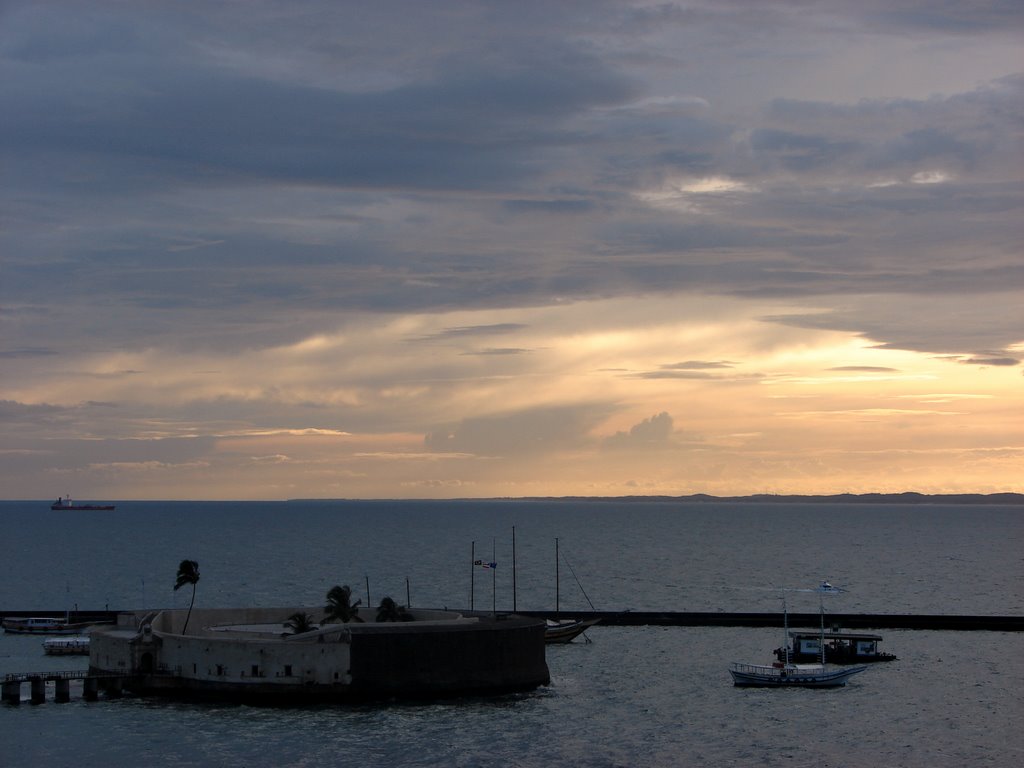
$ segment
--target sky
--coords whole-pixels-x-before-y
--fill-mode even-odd
[[[1024,6],[1017,0],[774,0],[467,2],[13,0],[0,10],[0,498],[111,499],[441,498],[622,495],[1024,492]]]

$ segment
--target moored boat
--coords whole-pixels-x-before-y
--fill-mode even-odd
[[[824,613],[823,602],[819,601],[820,629],[818,635],[818,662],[805,664],[793,662],[793,649],[789,644],[791,637],[788,627],[788,610],[783,597],[783,630],[784,646],[775,652],[781,655],[780,660],[770,665],[761,665],[733,662],[729,670],[735,686],[746,687],[806,687],[819,688],[844,686],[851,677],[866,670],[868,666],[834,666],[826,664],[824,634]],[[814,590],[795,590],[817,592],[821,595],[845,591],[834,587],[826,581]]]
[[[51,504],[50,509],[54,511],[111,511],[116,509],[115,505],[99,504],[75,504],[69,496],[66,497],[59,497],[56,501]]]
[[[864,633],[849,633],[836,631],[826,632],[823,637],[820,632],[790,632],[791,648],[781,647],[773,651],[778,661],[785,661],[787,651],[790,661],[796,663],[806,663],[818,661],[822,654],[822,642],[824,641],[824,657],[825,663],[844,665],[870,663],[897,660],[896,655],[880,651],[877,644],[882,641],[881,635]]]
[[[55,637],[46,639],[43,643],[44,652],[48,655],[89,655],[90,639],[85,634],[65,637]]]
[[[589,619],[585,620],[556,618],[559,613],[560,595],[560,570],[559,541],[556,536],[555,543],[556,583],[556,601],[555,605],[556,619],[546,620],[545,643],[550,644],[568,644],[591,627],[599,623],[601,619]],[[593,610],[593,605],[584,591],[583,593]],[[584,635],[584,639],[590,643],[590,638]]]
[[[57,617],[9,617],[2,620],[2,627],[5,632],[13,634],[21,634],[76,635],[81,633],[82,629],[91,624],[70,624],[66,619]]]
[[[797,664],[780,662],[770,665],[754,665],[735,662],[729,669],[735,686],[748,687],[836,687],[845,685],[849,678],[867,669],[867,666],[851,667],[829,667],[823,664]]]
[[[601,619],[590,619],[586,620],[550,620],[546,621],[545,642],[549,644],[561,644],[568,643],[591,627],[598,623]]]

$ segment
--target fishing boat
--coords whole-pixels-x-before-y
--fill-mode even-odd
[[[48,638],[43,643],[44,652],[48,655],[89,655],[90,640],[88,636],[84,635],[76,635],[74,636]]]
[[[792,658],[792,650],[789,645],[788,612],[785,599],[783,598],[784,635],[783,658],[771,664],[765,665],[733,663],[729,670],[735,686],[742,687],[797,687],[824,688],[844,686],[851,677],[866,670],[868,666],[832,666],[826,664],[824,652],[824,618],[823,603],[820,603],[821,626],[819,636],[820,657],[817,663],[795,663]],[[840,591],[826,582],[815,590],[821,593]]]
[[[77,504],[73,502],[70,496],[56,498],[58,499],[50,505],[50,509],[54,511],[111,511],[116,509],[115,505],[111,505]]]
[[[829,668],[821,664],[787,664],[779,662],[769,665],[757,665],[734,663],[730,669],[735,685],[741,687],[835,687],[844,686],[849,678],[865,670],[867,666]]]
[[[2,627],[4,632],[14,634],[63,635],[79,635],[84,627],[91,626],[91,623],[82,623],[72,624],[67,619],[56,617],[10,617],[2,619]]]

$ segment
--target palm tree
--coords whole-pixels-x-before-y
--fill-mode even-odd
[[[351,603],[351,589],[348,585],[342,586],[336,585],[328,591],[324,620],[337,620],[347,624],[350,620],[363,621],[358,615],[358,607],[361,603],[361,599],[357,599],[355,603]]]
[[[376,619],[378,622],[395,621],[412,621],[412,616],[404,606],[399,605],[389,596],[382,599],[379,607]]]
[[[188,611],[182,633],[184,635],[189,621],[192,608],[194,604],[196,590],[196,586],[200,578],[199,565],[197,561],[185,559],[181,561],[178,569],[176,582],[174,588],[175,591],[187,584],[191,584],[192,588],[192,595]]]
[[[316,629],[313,618],[307,613],[301,611],[291,614],[283,624],[286,628],[291,630],[292,634],[301,634]]]

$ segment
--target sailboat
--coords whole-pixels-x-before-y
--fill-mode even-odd
[[[729,670],[735,686],[748,687],[802,687],[823,688],[844,686],[849,678],[866,670],[867,666],[863,665],[851,667],[834,667],[825,663],[824,623],[823,601],[819,600],[821,620],[821,663],[799,664],[791,662],[792,651],[789,645],[790,639],[788,627],[788,611],[785,599],[783,597],[784,627],[784,659],[768,665],[733,663]],[[814,590],[822,594],[841,591],[824,581],[821,586]]]
[[[545,642],[549,644],[562,644],[569,643],[584,632],[589,628],[599,623],[600,619],[588,619],[584,620],[574,619],[568,619],[564,620],[558,618],[546,620]],[[559,612],[559,600],[560,592],[559,569],[558,538],[555,539],[556,561],[556,617]],[[585,638],[589,643],[589,638]]]

